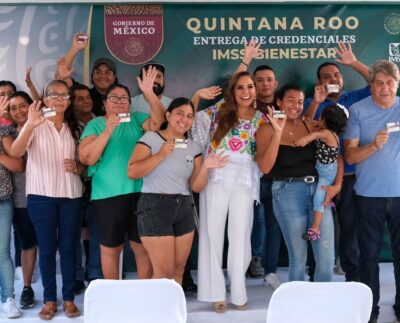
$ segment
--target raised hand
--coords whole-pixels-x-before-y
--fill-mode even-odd
[[[356,62],[357,60],[352,50],[351,44],[349,43],[344,43],[340,42],[338,45],[338,48],[335,48],[336,54],[341,57],[336,59],[337,62],[346,65],[350,65]]]
[[[146,70],[144,67],[142,70],[142,79],[139,78],[141,77],[137,77],[138,85],[140,89],[143,93],[153,93],[153,86],[157,71],[156,67],[155,66],[151,66]]]
[[[80,50],[85,49],[88,44],[89,40],[89,36],[82,33],[83,32],[78,32],[78,33],[74,35],[72,42],[72,47],[76,49],[76,50]]]
[[[5,118],[10,119],[9,108],[9,100],[7,95],[3,96],[0,96],[0,116],[1,118]]]
[[[244,50],[243,61],[248,64],[249,63],[254,59],[260,55],[262,51],[260,48],[261,44],[259,43],[257,43],[257,41],[253,39],[251,39],[249,43],[245,43],[244,46]]]
[[[39,99],[39,101],[33,101],[33,102],[30,106],[28,112],[27,124],[33,127],[36,127],[45,121],[45,117],[43,115],[41,109],[42,103]]]
[[[374,144],[374,146],[379,150],[383,148],[383,147],[387,142],[389,138],[389,133],[385,130],[383,130],[376,133]]]
[[[73,73],[73,68],[68,68],[66,64],[66,61],[64,57],[61,57],[57,62],[56,72],[55,74],[55,78],[59,80],[65,80],[71,77],[72,71]]]
[[[163,144],[157,154],[158,154],[164,158],[166,157],[173,152],[175,148],[175,144],[174,144],[173,140],[168,140]]]
[[[211,86],[211,87],[199,89],[196,93],[201,99],[209,100],[213,100],[215,97],[219,96],[222,92],[222,88],[219,86]]]
[[[224,152],[220,152],[222,153],[215,154],[213,153],[211,154],[204,160],[203,165],[206,169],[220,168],[225,166],[229,161],[229,157],[228,155],[224,155]]]
[[[321,103],[325,101],[329,94],[327,90],[326,84],[319,84],[314,87],[314,101],[320,104]]]
[[[276,134],[277,133],[282,133],[287,119],[286,114],[284,118],[274,118],[273,115],[273,109],[269,107],[268,108],[268,114],[266,115],[270,122]]]
[[[31,74],[32,68],[30,67],[26,69],[25,80],[26,85],[29,89],[30,88],[33,86],[33,83],[31,79]]]
[[[120,123],[120,121],[117,115],[111,115],[107,118],[106,123],[106,127],[104,131],[110,135],[111,135],[114,130]]]

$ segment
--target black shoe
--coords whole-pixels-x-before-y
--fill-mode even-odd
[[[24,286],[21,296],[20,301],[21,308],[24,309],[32,308],[34,307],[36,303],[35,302],[34,293],[33,289],[29,286]]]
[[[84,281],[78,280],[76,280],[74,286],[74,291],[73,289],[74,295],[78,295],[82,293],[85,289],[86,287]]]
[[[368,323],[378,323],[378,316],[374,315],[371,315],[370,319],[369,319]]]

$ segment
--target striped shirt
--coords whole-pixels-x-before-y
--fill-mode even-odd
[[[49,120],[45,120],[42,124],[35,128],[29,139],[27,148],[28,156],[26,171],[26,194],[33,194],[51,197],[77,198],[82,196],[82,184],[79,176],[73,173],[66,172],[64,166],[64,159],[75,159],[76,149],[76,144],[68,126],[64,123],[60,132],[56,129],[53,122]]]

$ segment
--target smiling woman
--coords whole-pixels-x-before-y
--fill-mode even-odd
[[[199,263],[198,299],[202,301],[213,302],[213,307],[216,312],[225,312],[227,308],[225,280],[222,268],[222,262],[223,240],[227,215],[229,216],[228,229],[229,248],[228,253],[228,273],[231,284],[231,302],[240,310],[246,309],[247,299],[245,284],[245,272],[250,262],[251,256],[250,238],[253,216],[253,201],[259,199],[259,188],[260,172],[254,160],[255,154],[255,134],[259,127],[267,121],[264,115],[255,109],[256,92],[255,83],[251,75],[247,72],[241,72],[231,76],[224,96],[225,102],[198,112],[192,130],[192,135],[195,141],[199,142],[206,155],[224,153],[230,160],[225,167],[210,170],[208,176],[208,185],[200,195]]]
[[[91,199],[97,211],[99,226],[102,269],[105,279],[119,279],[119,259],[126,233],[134,252],[139,278],[150,278],[152,274],[151,264],[145,250],[142,245],[137,231],[136,208],[142,184],[141,179],[131,181],[127,175],[128,161],[137,141],[146,131],[158,129],[163,120],[164,110],[159,100],[153,91],[153,85],[156,74],[155,67],[143,72],[143,80],[138,80],[140,88],[150,103],[150,115],[138,112],[131,115],[129,113],[130,94],[127,87],[116,83],[110,86],[105,94],[104,104],[106,111],[106,116],[95,118],[88,123],[82,135],[79,150],[80,161],[90,166],[88,172],[92,179],[92,186]]]
[[[314,142],[309,143],[303,147],[295,146],[298,140],[312,132],[311,124],[303,120],[301,115],[303,110],[304,93],[301,88],[291,85],[285,85],[278,92],[277,104],[281,111],[285,112],[287,118],[273,118],[271,110],[269,116],[270,124],[261,127],[256,136],[257,148],[256,160],[262,172],[273,178],[272,191],[274,213],[278,222],[288,249],[289,257],[289,280],[304,280],[307,255],[307,242],[301,237],[313,221],[313,196],[317,187],[316,150]],[[316,263],[315,281],[331,281],[334,256],[334,243],[333,220],[329,204],[325,203],[324,215],[320,225],[321,236],[320,240],[311,241]],[[341,163],[336,178],[335,185],[329,186],[326,194],[328,200],[338,193],[343,175],[343,163]]]
[[[206,186],[208,169],[224,166],[226,160],[220,155],[211,156],[202,163],[200,147],[187,137],[187,132],[191,128],[194,117],[194,106],[188,98],[176,98],[171,103],[166,112],[166,121],[158,132],[147,132],[139,141],[129,162],[128,173],[129,177],[133,179],[143,178],[142,194],[138,204],[138,230],[144,247],[148,251],[153,268],[153,278],[165,278],[174,279],[181,284],[185,265],[190,252],[194,234],[194,221],[193,210],[190,195],[190,189],[199,192]]]
[[[29,156],[26,167],[26,190],[28,211],[36,231],[40,257],[40,269],[44,291],[44,306],[39,314],[40,318],[49,320],[53,318],[57,309],[57,292],[55,272],[56,264],[56,253],[58,248],[61,258],[64,310],[66,316],[71,317],[79,316],[80,312],[74,303],[73,289],[75,281],[76,256],[75,251],[76,238],[75,234],[79,225],[82,187],[75,160],[77,138],[79,137],[77,121],[74,116],[70,103],[67,84],[63,81],[53,80],[45,88],[43,101],[46,107],[52,113],[47,116],[43,112],[40,101],[35,101],[30,105],[27,119],[11,148],[11,154],[20,158],[27,152]]]

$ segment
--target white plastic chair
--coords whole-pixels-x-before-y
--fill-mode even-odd
[[[363,284],[354,282],[333,282],[325,283],[297,282],[289,282],[281,285],[273,294],[270,301],[267,313],[267,323],[366,323],[369,319],[372,307],[372,293],[369,287]]]
[[[187,316],[186,303],[185,297],[181,286],[172,280],[166,279],[153,279],[149,280],[98,280],[91,282],[85,293],[84,306],[84,323],[179,323],[186,323]]]

